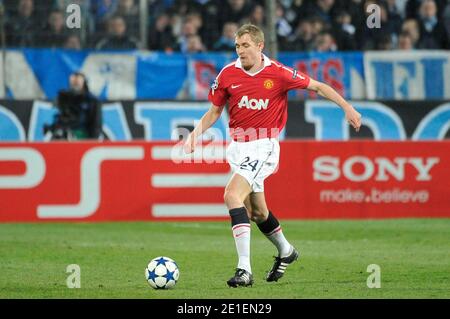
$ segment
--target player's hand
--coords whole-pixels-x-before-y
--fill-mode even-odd
[[[361,123],[361,114],[358,112],[352,107],[350,109],[345,112],[345,117],[347,121],[356,131],[357,133],[360,129]]]
[[[189,134],[187,139],[183,147],[184,151],[186,154],[190,154],[190,153],[194,152],[195,146],[195,139],[192,134]]]

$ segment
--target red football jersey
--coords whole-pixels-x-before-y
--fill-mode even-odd
[[[287,118],[287,94],[289,89],[305,89],[309,85],[310,79],[307,75],[274,61],[263,55],[264,67],[259,72],[252,74],[243,69],[239,58],[234,62],[224,67],[218,75],[209,92],[208,98],[214,106],[222,107],[229,101],[229,125],[231,137],[236,141],[246,141],[268,137],[277,137],[286,124]]]

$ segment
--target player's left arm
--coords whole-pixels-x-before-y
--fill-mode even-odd
[[[332,101],[338,105],[344,110],[346,119],[355,129],[358,133],[361,125],[361,114],[355,110],[355,108],[349,103],[331,87],[323,82],[317,81],[311,78],[309,84],[306,88],[315,92],[321,96],[326,98]]]

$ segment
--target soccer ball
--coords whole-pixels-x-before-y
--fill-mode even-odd
[[[147,281],[152,288],[157,289],[168,289],[174,287],[177,282],[179,278],[179,271],[178,267],[176,263],[173,259],[163,256],[159,256],[151,260],[145,269],[145,276]]]

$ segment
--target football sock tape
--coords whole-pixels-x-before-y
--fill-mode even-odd
[[[241,208],[237,208],[229,210],[229,213],[231,217],[231,225],[234,226],[240,224],[250,224],[250,221],[248,217],[247,212],[245,207],[239,207]]]
[[[269,234],[280,226],[279,222],[278,221],[271,211],[269,211],[269,214],[267,220],[261,223],[257,224],[257,225],[261,232],[265,234]]]

